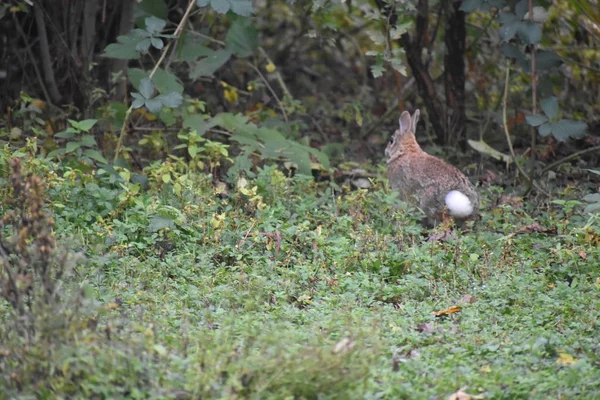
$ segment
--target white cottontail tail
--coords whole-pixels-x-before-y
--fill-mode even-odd
[[[412,117],[406,110],[402,113],[399,121],[400,127],[393,135],[386,149],[388,179],[393,190],[399,191],[401,200],[418,205],[425,212],[427,225],[435,225],[442,221],[445,212],[455,218],[456,222],[460,224],[467,218],[476,214],[479,206],[479,198],[476,190],[467,177],[456,168],[441,160],[424,152],[416,141],[415,134],[420,112],[417,108]]]

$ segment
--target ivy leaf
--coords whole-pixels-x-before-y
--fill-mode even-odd
[[[152,96],[154,92],[154,85],[151,79],[149,78],[145,78],[140,81],[139,90],[141,95],[146,99],[150,99]]]
[[[252,55],[258,46],[258,33],[252,24],[251,19],[237,19],[230,28],[227,34],[225,42],[228,48],[236,55],[243,58]]]
[[[230,10],[234,13],[243,16],[250,16],[253,11],[252,2],[248,0],[196,0],[196,4],[200,7],[205,7],[210,3],[211,7],[216,11],[223,14]]]
[[[545,114],[549,119],[554,119],[558,114],[558,101],[556,97],[555,96],[551,96],[541,101],[540,106]]]
[[[539,43],[542,37],[542,31],[540,26],[534,22],[530,21],[523,21],[518,24],[518,35],[521,40],[524,44],[535,44]]]
[[[464,0],[460,6],[460,10],[466,13],[468,13],[472,12],[476,10],[481,6],[482,0]]]
[[[202,56],[207,56],[212,54],[213,50],[203,45],[207,40],[200,40],[188,34],[184,34],[181,39],[179,43],[177,48],[179,59],[182,61],[192,61]]]
[[[230,50],[224,49],[226,50],[219,50],[215,51],[209,56],[197,62],[195,67],[190,73],[190,78],[194,80],[202,76],[212,76],[216,70],[222,66],[228,61],[232,54]]]
[[[155,16],[150,16],[145,19],[146,30],[151,34],[157,34],[161,32],[164,28],[166,25],[166,21],[162,19],[154,17]]]
[[[502,25],[499,30],[499,36],[502,41],[508,41],[514,37],[517,32],[520,22],[518,17],[513,14],[509,13],[504,13],[499,15],[498,19]]]
[[[158,114],[162,108],[163,105],[159,97],[158,97],[151,99],[147,99],[145,100],[145,104],[149,111],[154,114]]]
[[[563,119],[553,124],[552,129],[552,133],[555,138],[560,141],[565,141],[570,138],[580,138],[586,135],[587,125],[584,121],[578,121]]]
[[[183,100],[183,99],[182,95],[176,92],[172,92],[167,94],[157,96],[157,97],[164,106],[173,108],[177,107],[182,104]]]
[[[544,116],[540,115],[527,115],[526,117],[526,121],[528,125],[535,127],[539,126],[548,121],[548,120],[549,119]]]

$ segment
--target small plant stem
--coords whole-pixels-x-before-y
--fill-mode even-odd
[[[531,61],[530,65],[531,73],[532,97],[532,114],[537,115],[537,80],[538,76],[537,72],[536,59],[537,48],[536,44],[531,44],[530,49]],[[531,141],[531,152],[529,160],[529,180],[531,184],[535,179],[535,169],[536,149],[537,129],[533,127],[530,127]],[[528,0],[529,21],[533,22],[533,0]],[[529,190],[530,186],[526,189]]]
[[[553,163],[545,167],[541,172],[543,174],[553,169],[562,164],[578,157],[585,154],[596,151],[600,151],[600,145],[593,147],[576,152]]]
[[[278,104],[279,107],[286,122],[288,122],[288,117],[284,107],[282,103],[277,95],[271,86],[268,82],[265,77],[261,72],[258,67],[257,67],[253,64],[247,61],[247,65],[253,69],[257,74],[261,80],[265,85]],[[288,90],[284,88],[284,93]]]
[[[506,65],[505,84],[502,107],[502,111],[503,125],[505,134],[510,151],[512,157],[519,172],[528,182],[528,188],[525,193],[529,193],[529,187],[532,185],[536,187],[536,189],[545,194],[548,194],[531,179],[519,164],[516,157],[508,129],[507,120],[507,103],[509,82],[510,72],[510,65],[511,61],[509,59]]]
[[[190,0],[187,8],[183,16],[174,33],[175,38],[165,46],[159,58],[151,72],[148,78],[152,79],[156,73],[159,68],[161,64],[164,60],[171,46],[171,44],[177,41],[190,14],[196,0]],[[127,130],[127,125],[131,114],[133,110],[133,108],[131,104],[126,113],[117,143],[113,163],[115,163],[120,153],[124,138],[126,134]]]

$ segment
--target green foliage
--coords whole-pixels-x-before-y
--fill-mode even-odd
[[[65,130],[54,135],[55,138],[61,138],[67,140],[64,148],[60,148],[50,152],[48,156],[49,159],[67,155],[75,155],[81,161],[91,164],[95,161],[106,164],[107,161],[98,149],[98,145],[90,131],[98,121],[95,118],[81,121],[67,120],[71,126]]]
[[[209,5],[216,11],[219,13],[224,14],[231,10],[235,14],[241,15],[246,17],[251,15],[253,11],[252,2],[248,0],[196,0],[196,4],[200,7],[205,7]]]
[[[553,96],[541,101],[540,106],[545,115],[530,115],[525,117],[528,124],[537,128],[540,135],[545,136],[552,134],[554,138],[560,141],[564,141],[570,138],[581,138],[587,134],[587,126],[586,122],[563,119],[558,120],[559,111],[557,98]]]

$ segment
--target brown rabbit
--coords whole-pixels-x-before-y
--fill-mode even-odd
[[[420,112],[417,108],[412,117],[406,110],[402,113],[399,121],[400,127],[393,135],[385,151],[387,159],[387,169],[388,177],[392,189],[399,191],[401,200],[418,205],[424,212],[426,216],[426,224],[432,226],[441,222],[445,211],[460,224],[466,219],[477,214],[479,206],[479,199],[476,189],[464,174],[454,167],[439,159],[424,152],[416,141],[415,134]]]

